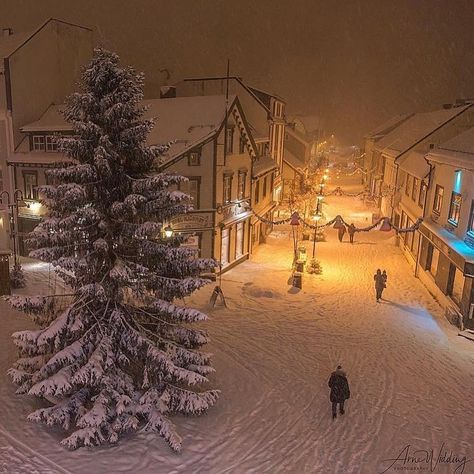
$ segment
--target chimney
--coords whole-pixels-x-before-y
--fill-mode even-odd
[[[434,143],[430,143],[429,145],[429,149],[432,150],[435,148],[435,144]]]
[[[13,33],[13,29],[11,28],[2,28],[2,36],[6,37],[12,35]]]
[[[176,98],[176,87],[174,86],[166,86],[168,85],[160,87],[160,99],[172,98]]]
[[[450,103],[447,103],[443,104],[443,109],[450,109],[454,106]]]

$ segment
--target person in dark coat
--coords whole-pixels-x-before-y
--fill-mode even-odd
[[[353,243],[354,241],[354,235],[356,231],[356,228],[352,222],[348,227],[348,232],[350,240],[350,243]]]
[[[376,293],[376,301],[379,302],[379,301],[382,297],[382,293],[384,288],[385,288],[385,281],[380,269],[377,269],[376,273],[374,276],[375,287]]]
[[[344,224],[340,224],[342,225],[338,228],[338,238],[340,242],[342,242],[344,235],[346,231],[346,228]]]
[[[339,410],[341,415],[345,414],[344,407],[344,401],[350,398],[350,391],[348,382],[346,374],[342,369],[342,368],[339,364],[336,370],[332,373],[329,379],[328,384],[331,390],[330,393],[330,400],[332,404],[332,416],[334,420],[337,416],[337,407],[339,404]]]
[[[384,284],[384,288],[386,288],[388,276],[387,275],[386,270],[383,270],[382,272],[382,276]]]

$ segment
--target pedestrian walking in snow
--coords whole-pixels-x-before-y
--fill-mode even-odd
[[[382,276],[384,284],[384,288],[386,288],[387,281],[388,277],[385,268],[382,272]]]
[[[385,287],[384,277],[383,276],[380,269],[377,269],[376,273],[374,276],[375,287],[376,293],[376,299],[377,303],[381,299],[383,290]]]
[[[344,235],[346,232],[346,228],[344,224],[340,224],[342,225],[338,228],[338,238],[341,243],[343,240]]]
[[[348,227],[348,232],[350,240],[350,243],[353,243],[354,241],[354,235],[356,231],[356,228],[352,222]]]
[[[328,384],[331,390],[330,393],[330,400],[332,404],[332,417],[334,420],[337,416],[337,407],[339,404],[339,411],[342,416],[345,413],[344,408],[344,401],[350,398],[350,391],[346,373],[342,370],[342,366],[338,365],[336,370],[332,373],[329,379]]]

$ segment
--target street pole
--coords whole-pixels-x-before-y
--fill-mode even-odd
[[[316,243],[317,231],[318,225],[316,220],[316,223],[314,233],[313,246],[312,257],[314,260],[315,256],[315,251]]]

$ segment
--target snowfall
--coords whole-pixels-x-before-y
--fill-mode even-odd
[[[356,243],[338,242],[335,229],[326,230],[326,241],[316,243],[316,254],[323,267],[322,275],[303,274],[303,289],[291,287],[292,237],[289,227],[279,226],[246,262],[225,273],[221,283],[228,307],[218,304],[214,309],[209,306],[212,284],[186,300],[186,304],[208,311],[209,319],[205,324],[212,341],[206,349],[212,353],[215,370],[210,385],[222,391],[218,404],[201,417],[178,417],[174,420],[183,439],[183,453],[175,455],[159,436],[146,433],[133,434],[110,447],[69,451],[60,446],[61,431],[26,421],[26,415],[42,403],[28,396],[18,396],[6,372],[16,358],[10,334],[33,326],[29,319],[0,302],[0,473],[77,473],[327,473],[362,474],[400,472],[400,468],[425,467],[428,473],[474,473],[474,460],[463,467],[454,462],[436,462],[439,451],[474,459],[474,342],[458,336],[458,330],[448,323],[440,306],[416,277],[395,241],[393,232],[370,231],[356,234]],[[330,218],[338,214],[359,227],[370,225],[373,209],[357,198],[328,196],[324,211]],[[332,420],[327,382],[330,374],[340,363],[347,372],[351,393],[344,415]],[[28,284],[21,294],[39,294],[65,290],[44,263],[25,260]],[[434,451],[433,465],[392,463],[408,445],[411,454],[416,450]],[[387,269],[388,283],[381,304],[375,301],[373,274],[377,268]],[[332,182],[351,192],[361,188],[359,175]],[[313,242],[303,241],[311,254]]]

